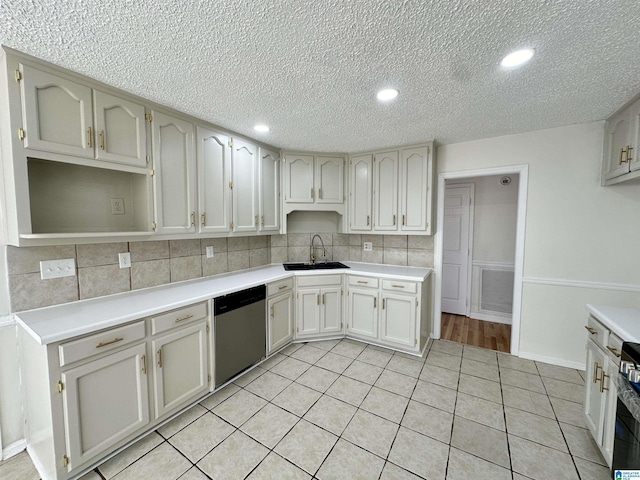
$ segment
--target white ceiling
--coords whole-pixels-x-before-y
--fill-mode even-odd
[[[604,119],[640,91],[640,3],[636,0],[259,0],[234,1],[158,0],[0,0],[0,43],[188,113],[228,129],[288,149],[353,152],[431,140],[449,143]],[[534,47],[537,53],[532,62],[518,70],[503,72],[498,64],[504,54],[522,47]],[[401,93],[392,104],[383,105],[374,100],[377,89],[393,86]],[[268,134],[256,134],[251,128],[262,121],[272,128]]]

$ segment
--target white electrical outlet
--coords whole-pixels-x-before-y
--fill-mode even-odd
[[[372,242],[363,242],[363,250],[366,251],[372,251]]]
[[[120,253],[118,254],[119,262],[119,267],[122,268],[127,268],[131,267],[131,259],[130,254],[131,253],[128,252],[124,253]]]
[[[125,213],[124,200],[123,198],[112,198],[110,199],[111,203],[111,209],[112,215],[124,215]]]
[[[71,258],[71,259],[40,261],[41,279],[50,279],[76,275],[75,266],[75,259]]]
[[[206,249],[206,258],[213,258],[214,256],[214,247],[212,246],[207,246]]]

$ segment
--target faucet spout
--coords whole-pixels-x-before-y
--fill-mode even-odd
[[[310,246],[310,260],[311,264],[315,264],[316,257],[315,259],[314,242],[317,237],[320,241],[323,251],[323,257],[326,263],[326,249],[324,245],[323,241],[320,235],[316,234],[312,237],[312,238]]]

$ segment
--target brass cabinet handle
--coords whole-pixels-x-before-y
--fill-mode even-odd
[[[326,294],[323,294],[322,297],[322,303],[324,306],[326,299]]]
[[[609,378],[610,376],[605,374],[603,369],[600,379],[600,393],[604,393],[604,391],[608,391],[610,389],[606,387],[604,387],[604,382],[605,378]]]
[[[271,315],[271,317],[274,317],[275,313],[274,311],[275,307],[273,306],[272,305],[270,309]]]
[[[254,222],[254,226],[258,226],[258,215],[255,215]]]
[[[287,285],[283,285],[279,287],[279,290],[282,290],[287,288],[289,286]]]
[[[100,148],[103,150],[105,150],[105,133],[103,129],[100,133]]]
[[[594,370],[593,383],[597,383],[598,379],[598,369],[602,368],[598,365],[598,362],[595,362],[594,366]]]
[[[157,355],[158,359],[157,363],[160,369],[161,367],[162,369],[162,349],[158,349],[157,351]]]
[[[631,150],[633,150],[633,147],[627,145],[627,152],[626,156],[627,158],[627,162],[630,162],[634,159],[629,155],[631,154]]]
[[[377,299],[378,298],[374,297],[374,308],[378,307],[377,306]]]
[[[113,340],[106,342],[102,342],[97,345],[96,348],[100,348],[116,343],[124,340],[124,338],[120,337],[118,337]]]
[[[194,317],[192,316],[194,315],[188,315],[176,319],[175,322],[176,323],[181,322],[187,320]]]
[[[310,192],[311,199],[314,199],[314,189],[312,188],[311,187]]]
[[[609,346],[605,347],[613,354],[617,357],[621,357],[621,355],[617,350],[616,348]]]
[[[385,300],[383,297],[382,302],[382,308],[384,311],[385,307]]]
[[[265,224],[264,221],[264,215],[262,215],[261,220],[261,224],[263,228]]]
[[[403,213],[402,218],[402,224],[404,227],[405,223],[405,216]]]
[[[147,373],[146,360],[146,355],[142,355],[141,358],[141,370],[143,374],[145,374]]]
[[[195,226],[195,212],[192,212],[191,215],[191,226]]]
[[[201,226],[206,226],[206,213],[203,213],[201,216]]]
[[[623,163],[627,163],[629,160],[629,156],[628,145],[627,148],[622,148],[620,149],[619,160],[618,164],[620,165]],[[623,161],[622,158],[623,152],[625,154],[625,158]]]
[[[322,189],[320,189],[322,188],[318,189],[318,199],[322,199],[323,198],[322,195]]]
[[[364,281],[358,280],[357,283],[360,284],[366,284],[370,283],[368,281]]]
[[[366,225],[369,226],[370,224],[370,217],[371,216],[367,215],[367,221]]]
[[[92,147],[93,146],[92,135],[92,127],[88,127],[87,132],[87,143],[88,147]]]
[[[395,288],[405,288],[405,286],[401,285],[392,284],[392,287]]]
[[[318,295],[316,295],[317,301],[317,305],[320,305],[320,296]]]
[[[594,329],[588,326],[585,326],[585,328],[590,334],[594,335],[598,333],[597,330]]]
[[[396,223],[396,216],[394,213],[393,218],[393,224],[395,227]]]

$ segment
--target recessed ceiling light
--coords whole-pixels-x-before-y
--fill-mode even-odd
[[[380,90],[377,94],[377,99],[380,101],[389,101],[395,99],[398,95],[398,90],[394,89],[382,89],[384,90]]]
[[[501,62],[501,66],[507,68],[511,68],[516,67],[522,65],[530,60],[533,56],[535,51],[532,49],[522,49],[513,52],[504,57]]]
[[[263,133],[271,131],[270,130],[270,128],[266,125],[262,124],[258,124],[254,126],[254,130],[257,132]]]

